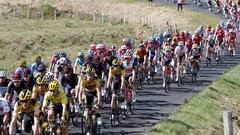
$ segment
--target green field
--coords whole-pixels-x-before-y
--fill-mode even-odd
[[[239,116],[240,104],[240,82],[239,78],[240,74],[240,64],[234,68],[223,75],[204,90],[201,93],[194,96],[189,100],[189,102],[180,107],[177,111],[170,116],[168,120],[162,122],[154,127],[150,132],[146,133],[148,135],[219,135],[223,134],[223,125],[222,123],[223,111],[228,110],[233,111],[235,116]],[[236,130],[236,121],[234,124]]]

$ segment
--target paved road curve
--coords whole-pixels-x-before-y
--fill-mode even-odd
[[[109,106],[105,107],[103,110],[102,118],[103,117],[104,126],[102,130],[102,134],[107,135],[124,135],[122,134],[136,135],[143,134],[146,130],[151,128],[154,125],[158,123],[162,120],[167,119],[169,115],[177,109],[180,105],[184,104],[187,99],[197,93],[198,93],[211,83],[214,80],[225,72],[225,70],[239,63],[240,59],[240,53],[238,52],[236,56],[230,60],[228,57],[226,57],[223,64],[218,64],[214,63],[211,67],[208,68],[203,65],[204,60],[203,59],[202,66],[200,73],[201,77],[198,79],[198,83],[191,83],[190,79],[187,75],[184,80],[184,85],[179,87],[175,84],[172,85],[172,89],[169,93],[165,93],[163,89],[161,88],[162,82],[158,74],[157,83],[153,85],[145,85],[143,89],[138,91],[138,100],[135,106],[135,114],[126,119],[121,121],[122,123],[117,126],[116,128],[112,128],[110,123],[109,116],[110,110]],[[187,0],[186,8],[187,8],[209,14],[208,10],[206,8],[202,9],[188,3],[191,2]],[[73,134],[81,134],[81,128],[71,127],[70,131],[72,135]],[[163,0],[159,0],[157,1],[165,3]],[[238,46],[238,50],[240,49]]]

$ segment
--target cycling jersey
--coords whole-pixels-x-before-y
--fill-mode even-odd
[[[49,101],[55,106],[55,105],[59,105],[63,104],[61,105],[66,105],[68,104],[68,100],[64,92],[65,91],[59,90],[58,90],[57,94],[53,96],[49,90],[46,94],[45,94],[43,103],[43,107],[46,107],[47,106]]]
[[[32,73],[37,72],[38,72],[38,66],[40,65],[44,65],[42,66],[46,67],[46,64],[42,61],[38,62],[40,63],[35,62],[32,64],[31,69]]]
[[[119,67],[121,68],[118,70],[117,70],[112,67],[110,69],[110,73],[113,77],[113,79],[120,81],[121,80],[121,76],[124,75],[125,75],[125,69],[124,71],[123,67]]]
[[[14,92],[18,93],[16,94],[18,95],[22,90],[27,89],[28,89],[28,87],[27,83],[23,80],[21,80],[20,85],[19,87],[15,87],[13,81],[10,82],[7,89],[7,93],[12,94]]]
[[[123,66],[125,70],[125,77],[128,77],[132,75],[132,72],[135,67],[134,62],[135,61],[129,61],[131,62],[127,65],[126,61],[124,61],[123,64]]]
[[[29,107],[24,109],[22,105],[21,101],[17,101],[14,107],[13,116],[16,116],[16,118],[19,114],[24,113],[28,114],[30,116],[39,116],[40,110],[39,111],[40,107],[39,102],[36,102],[38,101],[31,99],[33,100],[28,101],[30,102],[30,106]]]
[[[10,112],[10,108],[8,103],[6,99],[4,98],[0,98],[0,109],[1,107],[0,115],[6,115]]]
[[[186,54],[187,53],[187,49],[184,45],[182,48],[178,46],[177,46],[174,53],[175,55],[180,57]]]
[[[80,65],[81,68],[85,62],[84,58],[82,61],[80,58],[77,58],[75,62],[75,65]]]
[[[10,79],[5,79],[5,81],[4,82],[0,84],[0,87],[7,87],[8,85],[11,81]]]
[[[90,81],[84,80],[82,80],[81,85],[84,90],[90,92],[95,92],[96,90],[96,88],[100,86],[99,79],[98,81],[95,77],[94,79]]]
[[[33,90],[32,93],[32,95],[36,95],[36,96],[40,95],[44,95],[48,90],[47,86],[44,91],[40,91],[40,89],[38,87],[34,86],[32,90]]]
[[[234,32],[228,32],[227,34],[228,40],[235,40],[236,38],[236,33]]]
[[[138,48],[136,51],[136,56],[139,58],[145,58],[143,57],[147,55],[146,49],[145,51],[145,48],[143,49]]]

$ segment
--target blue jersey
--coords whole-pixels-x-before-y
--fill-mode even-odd
[[[42,62],[36,63],[35,61],[32,65],[31,68],[32,73],[36,72],[34,71],[38,72],[38,66],[40,65],[44,65],[42,66],[46,67],[46,64],[45,63],[41,61]]]
[[[75,65],[80,65],[81,68],[85,62],[84,58],[83,60],[80,60],[80,58],[77,58],[75,62]]]

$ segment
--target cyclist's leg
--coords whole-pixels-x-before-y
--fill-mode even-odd
[[[113,91],[112,95],[111,108],[114,109],[116,108],[115,103],[114,104],[115,100],[117,91],[121,90],[120,89],[121,83],[121,81],[113,80],[112,87],[112,91]]]
[[[24,113],[23,116],[21,123],[22,121],[22,130],[27,133],[31,133],[33,124],[34,124],[33,117],[30,116]]]

